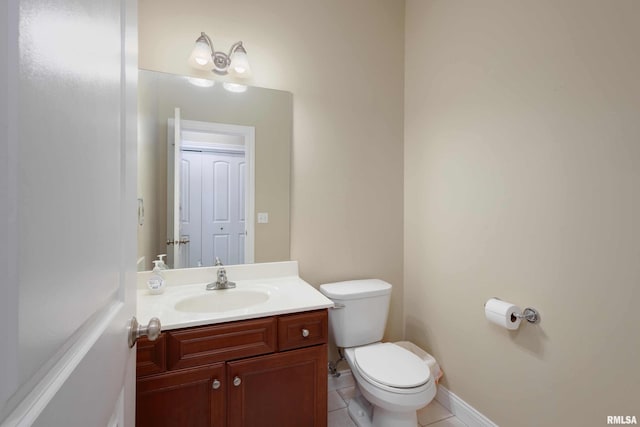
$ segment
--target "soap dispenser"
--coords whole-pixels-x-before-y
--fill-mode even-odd
[[[160,294],[164,292],[165,288],[165,280],[163,276],[161,266],[160,268],[160,263],[163,263],[162,260],[153,260],[155,265],[149,278],[147,282],[148,287],[151,294]]]

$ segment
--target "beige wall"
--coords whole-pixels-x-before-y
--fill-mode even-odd
[[[406,337],[432,351],[443,365],[447,387],[501,426],[605,426],[607,415],[640,415],[640,331],[637,304],[640,299],[640,113],[639,1],[549,0],[523,2],[501,1],[438,1],[408,0],[406,8],[405,149],[405,309]],[[488,324],[483,315],[483,303],[493,296],[537,308],[543,316],[540,325],[524,325],[514,333]]]
[[[292,91],[294,108],[294,130],[292,159],[291,258],[299,261],[301,276],[312,284],[356,278],[377,277],[395,284],[387,336],[394,340],[402,336],[403,184],[402,176],[404,3],[393,0],[318,1],[282,0],[223,0],[214,2],[201,0],[139,0],[140,68],[174,73],[200,75],[188,67],[186,60],[200,31],[208,32],[218,50],[226,50],[238,39],[245,43],[254,73],[253,85]]]
[[[141,226],[138,222],[137,231],[137,253],[138,259],[144,256],[144,262],[138,268],[144,270],[151,269],[158,254],[166,253],[166,169],[158,166],[166,164],[166,154],[164,154],[164,164],[158,145],[160,138],[167,139],[160,134],[160,125],[158,118],[157,92],[151,79],[138,79],[138,102],[137,181],[137,197],[143,199],[144,207],[144,220]],[[164,173],[164,182],[158,176],[158,169]],[[160,208],[161,200],[164,200],[165,207]],[[166,142],[164,148],[166,152]]]

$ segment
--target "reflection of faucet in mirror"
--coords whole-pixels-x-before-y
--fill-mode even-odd
[[[217,272],[217,281],[206,284],[206,290],[216,290],[236,288],[236,283],[228,281],[226,274],[226,270],[222,267],[222,263],[217,256],[215,260],[215,265],[220,267]]]

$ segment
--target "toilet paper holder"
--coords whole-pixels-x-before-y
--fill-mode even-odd
[[[535,308],[525,307],[522,313],[514,313],[510,316],[512,317],[511,321],[514,322],[517,318],[526,320],[530,323],[536,324],[540,322],[540,314]],[[497,297],[493,297],[494,299],[503,301]]]
[[[527,320],[528,322],[533,323],[535,324],[539,322],[540,318],[538,311],[534,308],[526,307],[523,311],[522,313],[516,313],[512,314],[513,317]]]

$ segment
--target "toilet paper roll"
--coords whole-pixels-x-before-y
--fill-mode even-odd
[[[515,305],[505,301],[500,300],[496,298],[490,298],[485,305],[485,315],[488,320],[493,323],[510,330],[514,330],[518,328],[521,322],[521,318],[516,317],[515,314],[521,314],[520,308]]]

